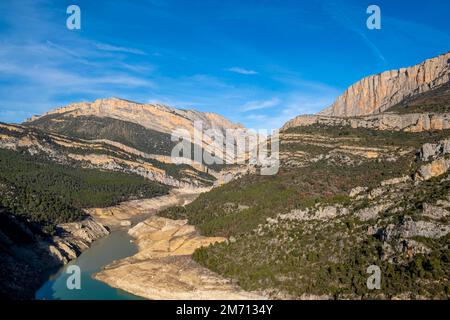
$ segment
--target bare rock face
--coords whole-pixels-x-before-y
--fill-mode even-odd
[[[447,140],[443,140],[438,143],[434,144],[435,143],[428,143],[424,144],[419,152],[419,154],[420,160],[424,161],[428,161],[450,153],[450,139],[445,139]]]
[[[415,174],[415,181],[425,181],[430,179],[436,177],[440,176],[446,173],[450,168],[450,159],[447,157],[450,152],[450,139],[445,139],[435,143],[427,143],[422,146],[418,153],[419,160],[426,162],[431,161],[423,165],[419,168]]]
[[[450,216],[450,211],[443,207],[424,203],[423,206],[423,215],[432,219],[440,219],[445,218]]]
[[[377,218],[379,214],[391,206],[393,204],[390,202],[386,202],[384,203],[383,203],[368,207],[362,209],[355,212],[355,216],[359,218],[360,220],[365,221],[366,221]]]
[[[302,221],[306,221],[317,220],[326,221],[349,213],[348,209],[339,205],[333,206],[328,206],[313,208],[311,209],[307,208],[303,210],[293,210],[287,214],[283,214],[279,215],[280,220],[281,219],[295,220]],[[274,223],[278,222],[276,220],[272,219]]]
[[[450,79],[450,52],[428,60],[415,66],[398,70],[387,71],[380,74],[367,77],[348,88],[334,103],[334,104],[320,113],[322,115],[342,117],[351,117],[369,115],[382,112],[406,99],[415,95],[427,92],[447,83]]]
[[[281,130],[286,130],[290,128],[315,125],[340,126],[349,126],[353,128],[364,128],[378,130],[405,131],[406,132],[420,132],[434,130],[443,130],[450,129],[450,114],[446,113],[439,114],[429,113],[422,113],[400,114],[390,113],[386,112],[381,114],[356,117],[352,118],[330,116],[326,115],[305,115],[299,116],[291,120],[284,125]]]
[[[53,255],[56,259],[65,264],[74,259],[83,251],[89,248],[94,241],[103,237],[109,234],[109,231],[101,224],[89,217],[79,222],[66,223],[58,225],[61,235],[53,238],[53,244],[49,245],[48,249],[51,255]],[[41,244],[45,246],[48,244]]]
[[[450,159],[441,158],[433,161],[431,163],[421,166],[415,175],[415,180],[418,181],[425,181],[442,175],[446,173],[450,168]]]
[[[50,111],[41,116],[35,116],[27,121],[33,121],[47,115],[64,114],[64,116],[88,116],[107,117],[136,123],[148,128],[161,132],[170,133],[175,129],[179,128],[192,129],[194,121],[202,121],[205,129],[216,128],[220,130],[228,128],[243,128],[242,126],[233,123],[221,116],[213,113],[204,113],[192,110],[185,110],[173,108],[159,104],[143,104],[129,101],[117,98],[109,98],[107,99],[98,99],[93,102],[86,102],[76,103]]]
[[[415,221],[409,217],[405,217],[404,221],[397,225],[392,224],[388,225],[384,231],[384,235],[387,241],[393,238],[401,238],[424,237],[436,239],[446,235],[450,232],[450,226],[442,224],[438,224],[433,222],[423,221]]]
[[[239,124],[234,123],[215,113],[178,109],[159,104],[143,104],[117,98],[110,98],[106,99],[98,99],[93,102],[84,102],[71,104],[48,112],[40,116],[35,116],[25,122],[30,123],[43,117],[58,115],[63,118],[56,119],[59,121],[65,117],[71,117],[90,116],[111,118],[138,124],[146,128],[169,134],[181,129],[188,133],[193,140],[195,129],[204,133],[198,142],[196,140],[195,143],[204,147],[211,152],[215,150],[212,147],[208,148],[210,144],[218,147],[223,147],[219,142],[215,145],[215,137],[220,136],[224,141],[226,129],[230,129],[227,138],[236,140],[241,139],[249,134],[247,130]]]

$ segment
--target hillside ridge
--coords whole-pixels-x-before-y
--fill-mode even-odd
[[[414,66],[387,71],[366,77],[352,85],[340,96],[336,100],[332,105],[319,113],[321,115],[344,117],[362,116],[374,114],[383,112],[407,98],[427,92],[447,83],[450,81],[450,52],[434,57]]]

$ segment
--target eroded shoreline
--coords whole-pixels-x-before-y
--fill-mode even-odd
[[[173,189],[169,194],[154,198],[128,201],[112,207],[86,209],[89,216],[84,224],[69,224],[65,227],[71,236],[70,240],[89,238],[89,244],[84,245],[81,251],[89,250],[90,245],[94,240],[116,232],[128,232],[138,249],[136,254],[112,262],[107,265],[103,265],[102,269],[91,277],[109,286],[143,298],[168,300],[173,299],[197,299],[201,300],[212,299],[249,299],[253,300],[266,299],[257,294],[244,291],[230,280],[224,278],[193,261],[191,257],[196,248],[227,240],[221,237],[204,237],[197,232],[194,226],[188,225],[187,220],[173,220],[157,216],[157,213],[172,206],[185,205],[193,201],[203,192],[209,191],[209,189]],[[69,262],[74,263],[77,256],[75,252],[69,256],[71,245],[63,246],[69,238],[59,241],[58,252],[63,249],[67,259],[61,256],[64,264]],[[91,231],[99,228],[105,233]]]
[[[186,204],[194,200],[199,193],[194,197],[182,192],[169,199],[170,205],[166,201],[162,201],[158,204],[153,202],[152,215],[132,228],[127,232],[135,239],[139,252],[133,256],[116,261],[108,265],[101,271],[94,275],[94,278],[111,286],[148,299],[161,299],[166,300],[175,299],[197,299],[201,300],[214,299],[249,299],[253,300],[265,299],[261,295],[244,291],[231,281],[220,276],[193,261],[191,255],[197,248],[226,240],[220,237],[206,237],[199,235],[194,226],[188,225],[187,220],[173,220],[157,216],[156,213],[172,205]],[[127,220],[125,217],[126,213],[121,211],[123,220]],[[136,213],[127,213],[131,216]]]

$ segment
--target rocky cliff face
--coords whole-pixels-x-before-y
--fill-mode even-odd
[[[214,152],[214,147],[209,147],[210,145],[219,147],[223,147],[219,143],[215,143],[214,136],[219,135],[225,137],[225,131],[232,128],[233,132],[230,131],[230,138],[235,140],[243,137],[249,133],[243,126],[236,124],[217,114],[213,113],[206,113],[193,110],[187,110],[172,108],[164,105],[156,104],[142,104],[121,99],[115,98],[108,99],[99,99],[92,102],[88,102],[76,103],[50,111],[41,116],[35,116],[25,122],[25,124],[33,125],[45,119],[56,122],[64,121],[68,119],[82,117],[87,117],[110,118],[137,124],[145,128],[166,134],[171,135],[175,130],[180,129],[186,130],[190,135],[193,140],[194,136],[194,125],[199,122],[201,126],[197,126],[197,130],[203,132],[203,135],[198,142],[194,142],[210,152]]]
[[[143,104],[116,98],[110,98],[106,99],[99,99],[92,102],[86,102],[76,103],[50,111],[41,116],[34,116],[26,122],[31,122],[45,116],[64,114],[64,116],[87,116],[108,117],[131,122],[139,124],[147,128],[166,133],[171,133],[173,129],[182,128],[193,130],[193,121],[202,121],[205,129],[214,128],[220,129],[235,128],[243,128],[242,126],[233,123],[218,114],[210,113],[204,113],[193,110],[185,110],[173,108],[159,104]]]
[[[59,224],[57,235],[50,237],[39,231],[34,224],[20,217],[12,215],[5,209],[0,208],[0,299],[33,299],[35,292],[52,272],[56,271],[60,266],[75,258],[90,246],[96,240],[110,233],[104,226],[90,218],[78,222]]]
[[[450,80],[450,52],[421,63],[412,67],[388,71],[365,78],[350,87],[336,100],[334,104],[320,113],[320,115],[343,117],[363,116],[382,112],[406,99],[415,95],[425,93],[449,82]]]
[[[283,126],[281,130],[286,130],[290,128],[296,127],[316,125],[316,124],[330,126],[350,126],[353,128],[364,128],[378,130],[403,131],[408,132],[418,132],[434,130],[443,130],[450,129],[450,114],[419,113],[407,114],[383,113],[382,114],[357,117],[340,117],[321,115],[311,115],[299,116],[288,122]]]
[[[79,256],[83,251],[89,248],[94,241],[103,237],[109,234],[108,229],[103,225],[90,217],[85,218],[83,221],[66,223],[58,225],[59,235],[52,238],[52,243],[48,244],[47,242],[41,242],[40,246],[47,247],[51,255],[56,258],[59,262],[65,264]]]

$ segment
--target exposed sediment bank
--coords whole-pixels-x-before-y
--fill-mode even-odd
[[[211,188],[205,188],[191,189],[188,188],[184,189],[173,189],[168,195],[147,199],[135,200],[119,203],[121,204],[112,207],[87,209],[87,213],[100,223],[114,229],[114,228],[131,226],[133,223],[141,221],[159,211],[177,205],[183,205],[190,202],[196,198],[200,193],[209,191]]]
[[[152,216],[129,230],[129,234],[136,239],[139,251],[136,255],[115,262],[109,265],[103,270],[95,275],[96,279],[104,282],[109,285],[149,299],[197,299],[201,300],[212,299],[265,299],[261,295],[244,291],[231,281],[220,276],[196,263],[191,259],[191,255],[197,248],[226,240],[220,237],[206,237],[199,235],[193,226],[187,224],[187,220],[173,220],[156,216]]]

